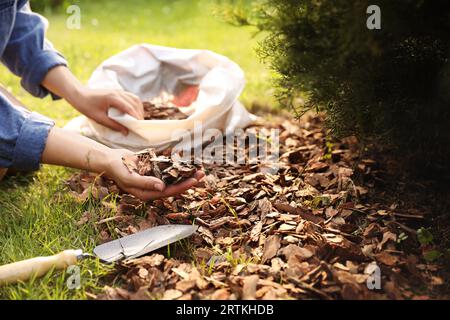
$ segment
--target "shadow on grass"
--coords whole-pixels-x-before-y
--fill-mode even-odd
[[[33,171],[31,172],[16,172],[10,173],[8,172],[0,183],[0,190],[4,191],[12,188],[27,187],[33,182],[33,178],[36,177],[37,171]]]

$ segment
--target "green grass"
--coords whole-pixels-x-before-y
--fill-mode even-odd
[[[246,73],[247,85],[242,97],[243,104],[273,105],[270,73],[259,61],[254,52],[258,39],[253,37],[253,30],[232,27],[213,15],[210,1],[119,1],[79,1],[82,17],[82,30],[68,30],[65,24],[67,16],[64,11],[47,15],[50,25],[48,36],[58,50],[62,52],[69,62],[72,72],[85,82],[99,63],[110,56],[138,43],[148,43],[185,48],[209,49],[229,57],[240,65]],[[53,254],[65,249],[82,248],[88,252],[92,250],[98,238],[94,225],[89,223],[80,227],[75,224],[86,210],[97,215],[105,214],[93,204],[78,204],[68,194],[63,183],[73,171],[62,168],[44,166],[39,172],[33,175],[12,177],[0,183],[0,264],[7,263],[36,256]],[[55,271],[43,278],[20,284],[0,287],[0,299],[87,299],[86,291],[95,292],[101,289],[100,277],[108,272],[108,268],[93,261],[84,261],[79,264],[81,268],[82,289],[69,291],[66,284],[69,275],[64,272]],[[53,118],[60,127],[79,114],[64,101],[55,102],[48,98],[41,100],[32,97],[20,87],[19,80],[4,68],[0,66],[0,77],[2,84],[6,86],[32,110]]]

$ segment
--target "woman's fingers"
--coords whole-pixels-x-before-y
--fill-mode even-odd
[[[182,193],[186,191],[192,187],[200,181],[205,175],[203,171],[197,171],[193,178],[190,178],[178,184],[165,187],[164,191],[160,192],[152,190],[133,187],[129,188],[126,190],[132,194],[140,199],[145,201],[162,198],[173,196]]]
[[[141,118],[139,114],[133,107],[124,97],[120,96],[113,96],[109,98],[109,104],[110,106],[115,108],[124,113],[126,113],[138,119]]]
[[[205,176],[205,175],[204,171],[199,170],[199,171],[196,172],[194,176],[194,178],[198,181],[202,180]]]
[[[164,190],[162,194],[163,197],[167,197],[182,193],[197,184],[204,176],[205,175],[203,171],[197,171],[194,176],[193,178],[186,179],[186,180],[178,184],[167,186]]]
[[[141,120],[144,119],[144,112],[143,105],[140,99],[135,95],[131,93],[127,92],[123,92],[123,95],[126,100],[131,104],[135,111],[139,114],[139,118],[137,119]]]
[[[194,178],[190,178],[178,184],[174,185],[167,186],[160,196],[161,197],[169,197],[178,194],[182,193],[189,189],[193,186],[198,183],[198,180]]]
[[[129,188],[125,190],[139,199],[145,201],[147,201],[158,198],[158,192],[145,190],[134,188]]]
[[[198,182],[195,178],[191,178],[186,180],[179,184],[171,186],[166,187],[163,192],[161,192],[150,190],[145,190],[137,188],[129,188],[125,191],[129,192],[140,199],[144,201],[152,200],[162,198],[168,197],[182,193],[189,189]]]
[[[166,187],[164,183],[164,182],[157,178],[152,176],[142,176],[136,173],[132,173],[125,182],[125,184],[132,188],[139,189],[147,191],[156,191],[160,192],[164,191]]]

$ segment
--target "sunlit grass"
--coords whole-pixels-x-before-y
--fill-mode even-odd
[[[70,30],[65,27],[66,17],[64,11],[47,16],[50,23],[48,36],[58,50],[65,55],[74,74],[85,82],[99,63],[112,55],[138,43],[148,43],[185,48],[209,49],[229,57],[240,65],[246,73],[247,85],[241,99],[248,107],[254,102],[265,105],[273,105],[269,74],[253,52],[259,37],[253,38],[253,30],[233,27],[212,15],[211,1],[119,1],[79,1],[82,15],[81,30]],[[0,264],[43,255],[51,255],[66,249],[83,249],[89,253],[97,243],[98,235],[91,223],[77,227],[76,223],[86,210],[98,215],[102,215],[101,208],[91,203],[81,205],[68,196],[63,182],[73,172],[67,169],[46,166],[39,172],[30,176],[19,176],[10,178],[0,184]],[[101,288],[100,278],[109,269],[97,262],[87,260],[80,263],[82,284],[81,290],[69,290],[66,285],[68,274],[56,270],[43,278],[17,285],[0,287],[0,299],[53,299],[86,298],[86,291],[95,292]],[[60,127],[79,114],[64,101],[55,102],[48,98],[41,100],[32,97],[20,87],[19,79],[9,73],[4,67],[0,67],[0,77],[2,84],[6,86],[31,109],[54,119]]]

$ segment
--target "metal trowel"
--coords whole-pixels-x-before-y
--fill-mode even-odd
[[[0,266],[0,285],[15,283],[19,281],[25,281],[33,277],[39,277],[45,274],[52,269],[64,269],[69,266],[75,264],[79,260],[84,258],[95,257],[104,263],[112,263],[121,260],[131,259],[141,256],[190,236],[197,230],[197,226],[189,225],[163,225],[152,228],[102,244],[94,248],[93,254],[85,253],[81,250],[66,250],[55,255],[46,257],[38,257],[9,264]]]

